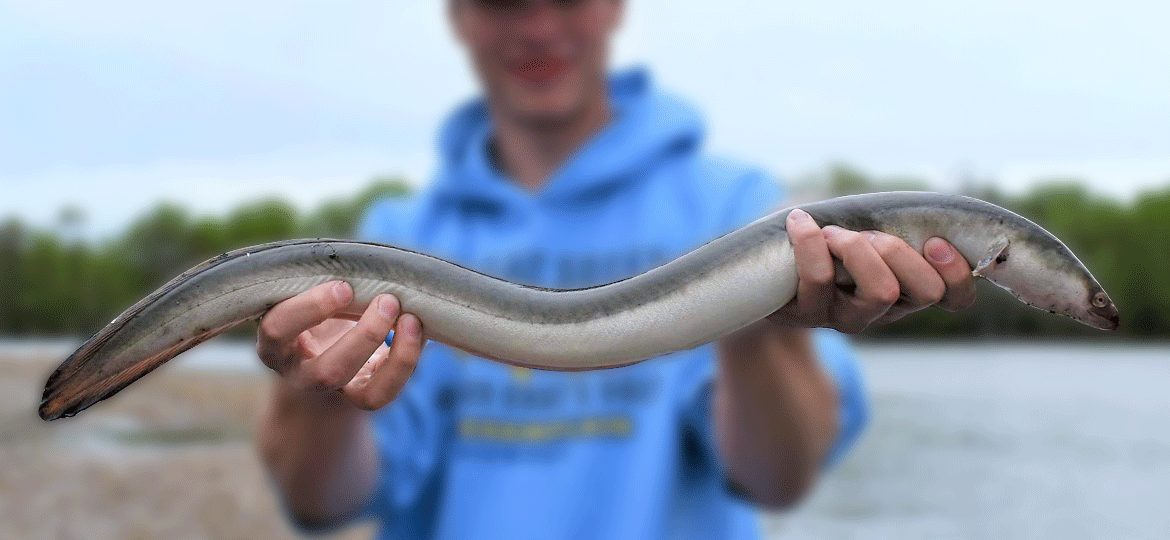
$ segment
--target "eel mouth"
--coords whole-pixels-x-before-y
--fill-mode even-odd
[[[1110,303],[1102,307],[1093,306],[1082,320],[1092,326],[1105,330],[1115,330],[1119,327],[1120,323],[1119,311],[1114,304]]]

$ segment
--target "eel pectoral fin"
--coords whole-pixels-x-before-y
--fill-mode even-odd
[[[990,246],[986,254],[976,265],[972,272],[972,276],[984,276],[986,272],[993,269],[999,264],[1007,260],[1007,251],[1010,243],[1008,239],[1002,238],[997,241]]]

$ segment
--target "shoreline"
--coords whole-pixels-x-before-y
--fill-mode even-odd
[[[1162,412],[1169,409],[1170,347],[1152,347],[982,343],[858,346],[872,402],[870,426],[856,448],[826,476],[810,498],[792,513],[762,516],[767,539],[896,537],[912,540],[933,538],[1090,539],[1118,531],[1131,538],[1170,537],[1170,518],[1153,507],[1170,496],[1170,422]],[[270,379],[264,368],[216,370],[183,358],[75,418],[46,423],[35,415],[44,378],[60,361],[58,357],[7,353],[0,345],[0,524],[0,539],[237,538],[304,539],[287,524],[254,452],[254,422]],[[369,539],[372,527],[362,526],[320,539],[341,540]],[[207,351],[249,356],[250,343],[229,341],[223,350],[212,343]]]

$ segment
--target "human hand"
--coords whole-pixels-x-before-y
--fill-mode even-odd
[[[795,251],[799,280],[796,298],[768,317],[774,322],[788,326],[829,327],[847,333],[858,333],[874,322],[890,322],[932,304],[954,312],[969,307],[975,299],[974,281],[969,265],[947,241],[937,237],[927,240],[923,248],[925,257],[899,237],[876,231],[854,232],[833,225],[821,229],[805,211],[795,209],[787,217],[786,227]],[[838,259],[853,278],[857,288],[849,291],[837,286],[833,256]]]
[[[395,399],[414,369],[425,341],[419,319],[411,313],[401,313],[400,304],[393,295],[378,295],[359,316],[353,309],[353,290],[346,282],[332,281],[314,287],[276,305],[261,319],[258,330],[257,351],[261,360],[293,388],[316,392],[339,391],[355,406],[368,410],[381,408]],[[396,332],[391,347],[385,344],[384,339],[392,329]]]

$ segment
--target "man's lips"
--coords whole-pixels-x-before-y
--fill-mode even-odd
[[[510,69],[511,73],[533,84],[545,84],[562,74],[567,68],[567,63],[563,60],[552,58],[540,58],[523,61],[519,63],[513,64]]]

